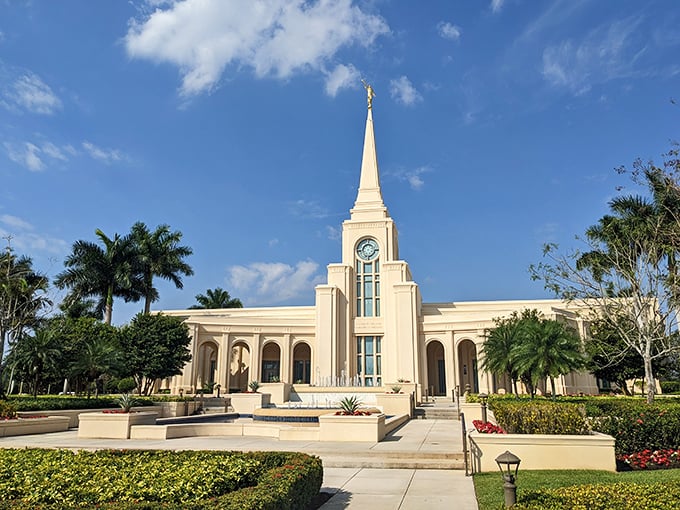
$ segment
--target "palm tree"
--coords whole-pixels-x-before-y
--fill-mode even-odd
[[[219,287],[213,289],[207,289],[206,294],[199,294],[195,296],[196,300],[199,304],[190,306],[189,309],[211,309],[234,308],[242,308],[243,305],[239,298],[231,298],[229,292]]]
[[[554,320],[541,318],[526,320],[522,326],[520,343],[513,350],[511,358],[518,372],[528,378],[534,391],[539,381],[543,379],[550,378],[553,400],[556,394],[554,378],[572,371],[580,369],[584,366],[584,357],[581,350],[581,341],[577,333],[562,323]]]
[[[74,362],[71,368],[73,375],[78,376],[82,376],[85,380],[88,398],[90,395],[90,383],[95,382],[99,377],[116,369],[120,364],[122,355],[119,347],[107,338],[101,337],[92,337],[86,339],[84,344],[80,350],[78,358]],[[98,398],[98,386],[95,384],[95,398]]]
[[[66,301],[79,300],[90,297],[98,298],[98,308],[104,309],[104,317],[106,324],[111,324],[114,297],[122,297],[126,302],[139,300],[143,294],[143,284],[137,265],[137,257],[134,243],[131,237],[115,234],[112,239],[107,236],[99,228],[95,232],[104,248],[94,243],[78,239],[73,245],[72,252],[65,260],[66,270],[57,275],[54,283],[58,287],[71,289]]]
[[[149,314],[151,303],[158,299],[158,291],[153,285],[153,277],[159,277],[170,281],[179,289],[183,289],[182,275],[187,276],[193,275],[193,270],[183,259],[194,253],[191,248],[179,244],[183,235],[180,231],[171,232],[169,225],[160,225],[152,233],[143,222],[136,222],[131,229],[131,235],[137,249],[139,260],[139,267],[143,280],[144,296],[145,300],[144,313]]]
[[[481,366],[482,369],[498,376],[502,376],[506,374],[511,378],[514,395],[518,394],[516,381],[518,377],[517,370],[513,362],[512,351],[519,341],[519,316],[514,312],[512,317],[506,318],[494,319],[496,327],[486,332],[486,338],[482,348],[483,358]]]
[[[40,380],[43,373],[56,365],[60,352],[53,330],[49,329],[40,329],[33,335],[24,335],[17,341],[12,350],[9,365],[32,378],[32,392],[34,397],[37,396]]]
[[[23,256],[17,257],[8,243],[4,254],[0,255],[0,381],[2,373],[2,361],[6,343],[15,341],[21,337],[26,329],[36,326],[40,318],[39,316],[42,310],[52,304],[46,294],[49,282],[47,277],[33,270],[31,258]],[[0,383],[0,398],[5,398],[4,387]]]

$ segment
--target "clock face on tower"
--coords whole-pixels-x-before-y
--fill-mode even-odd
[[[357,249],[357,254],[361,259],[369,261],[374,259],[377,257],[379,248],[377,243],[372,239],[364,239],[358,244]]]

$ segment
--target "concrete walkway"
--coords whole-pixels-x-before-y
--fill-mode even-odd
[[[325,510],[345,509],[398,510],[430,508],[453,508],[463,510],[478,510],[471,477],[466,477],[462,469],[442,469],[448,466],[449,458],[460,459],[462,448],[460,422],[452,420],[411,420],[378,443],[298,441],[281,441],[272,438],[248,436],[226,437],[192,437],[164,440],[78,439],[76,430],[58,433],[0,438],[0,447],[9,448],[39,447],[48,448],[103,449],[227,450],[248,451],[298,451],[320,456],[324,465],[324,479],[322,491],[335,494],[321,507]],[[431,465],[438,469],[426,469]]]

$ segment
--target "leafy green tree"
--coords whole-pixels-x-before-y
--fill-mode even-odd
[[[549,261],[531,267],[533,279],[544,279],[546,287],[565,300],[577,301],[585,308],[592,310],[591,320],[602,319],[615,330],[622,343],[622,351],[632,350],[640,356],[645,375],[645,383],[648,403],[653,403],[656,385],[654,363],[680,352],[680,347],[676,339],[679,317],[680,280],[678,276],[677,259],[680,248],[680,161],[677,146],[666,155],[663,168],[650,163],[635,162],[632,174],[635,182],[644,184],[648,190],[648,197],[625,196],[617,198],[610,203],[612,213],[601,218],[596,225],[587,230],[584,242],[587,250],[560,255],[555,245],[547,245],[543,253]]]
[[[8,364],[17,371],[17,373],[28,378],[31,384],[33,397],[37,396],[41,378],[44,373],[55,365],[59,356],[59,346],[56,338],[52,331],[48,329],[39,329],[33,335],[25,334],[16,342],[9,357]]]
[[[74,319],[83,318],[93,318],[99,320],[103,320],[103,309],[99,307],[97,302],[93,299],[72,299],[70,300],[62,301],[59,306],[60,311],[63,316]]]
[[[112,239],[105,235],[100,229],[95,232],[103,247],[91,242],[79,240],[73,244],[72,251],[65,261],[66,270],[56,276],[55,285],[59,288],[69,288],[70,292],[66,303],[91,297],[98,299],[98,308],[104,309],[105,324],[111,324],[114,297],[122,297],[126,302],[139,300],[143,294],[143,281],[140,275],[135,244],[131,236],[120,236],[116,233]]]
[[[229,292],[219,287],[213,289],[207,289],[206,294],[199,294],[195,296],[196,300],[198,304],[190,306],[189,309],[211,309],[234,308],[242,308],[243,305],[239,298],[231,298]]]
[[[162,379],[181,374],[183,368],[191,359],[191,354],[188,347],[191,341],[188,328],[181,318],[162,315],[151,315],[140,313],[131,320],[130,324],[121,329],[121,344],[124,354],[127,375],[133,376],[140,394],[148,394],[156,380]]]
[[[47,278],[33,269],[31,258],[24,256],[16,256],[8,242],[6,249],[0,256],[0,381],[2,380],[2,362],[7,344],[11,344],[20,338],[28,330],[37,324],[42,314],[51,303],[47,295],[49,282]],[[0,382],[0,398],[5,398],[4,385]]]
[[[171,231],[169,225],[160,225],[152,232],[143,222],[136,222],[131,229],[131,236],[135,244],[142,278],[145,303],[144,308],[144,313],[149,314],[151,303],[158,299],[158,292],[153,283],[154,276],[170,281],[179,289],[183,288],[182,276],[193,276],[193,269],[183,260],[192,254],[191,248],[180,245],[182,233],[178,231]]]

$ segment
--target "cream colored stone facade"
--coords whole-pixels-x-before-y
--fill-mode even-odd
[[[184,317],[192,335],[192,361],[187,364],[183,374],[165,383],[174,393],[181,389],[190,393],[209,381],[219,384],[223,392],[245,391],[249,381],[279,382],[297,385],[333,386],[348,385],[383,386],[385,391],[398,382],[414,384],[419,402],[426,394],[452,396],[454,388],[476,392],[510,391],[508,383],[479,370],[485,330],[493,326],[493,320],[527,308],[538,310],[548,317],[567,321],[583,334],[583,324],[573,309],[557,300],[423,303],[418,285],[413,279],[407,262],[399,259],[397,228],[382,199],[371,108],[366,123],[359,191],[349,218],[343,222],[341,262],[327,265],[327,283],[316,287],[315,306],[203,310],[163,311],[168,315]],[[559,393],[597,393],[596,380],[586,373],[562,376],[556,382]]]

